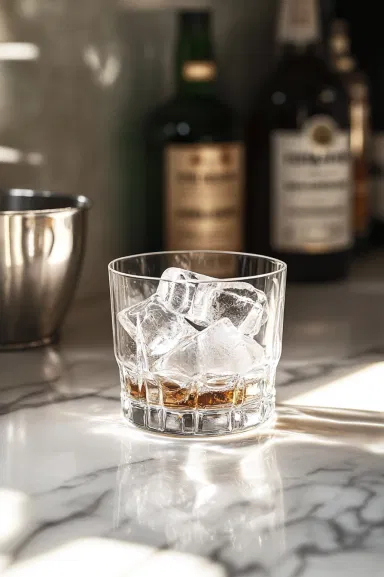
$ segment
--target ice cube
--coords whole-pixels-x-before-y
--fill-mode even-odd
[[[198,284],[195,282],[174,282],[177,281],[186,281],[215,280],[211,277],[190,271],[174,267],[170,267],[163,272],[157,291],[158,295],[171,311],[181,314],[186,314],[190,311]]]
[[[207,326],[217,321],[222,318],[228,318],[239,331],[245,335],[253,337],[259,332],[261,327],[266,321],[268,317],[268,305],[267,298],[264,292],[255,288],[251,284],[242,282],[227,283],[223,282],[215,283],[202,283],[198,285],[190,310],[187,315],[190,320],[196,324],[202,326]]]
[[[165,269],[157,290],[158,295],[170,310],[184,315],[195,324],[202,327],[206,327],[222,318],[229,318],[235,326],[245,335],[254,336],[259,332],[262,325],[266,322],[268,315],[268,305],[267,298],[264,292],[253,287],[250,283],[240,282],[223,282],[208,276],[175,267]],[[197,282],[195,281],[214,281],[212,282]],[[192,282],[176,282],[189,280]]]
[[[176,346],[166,355],[158,360],[155,366],[156,370],[176,370],[189,376],[215,374],[223,375],[228,374],[245,374],[255,366],[264,363],[264,349],[254,340],[242,334],[229,319],[223,318]]]
[[[143,383],[142,380],[143,373],[149,370],[149,358],[145,341],[144,333],[142,327],[142,318],[137,314],[136,319],[136,365],[138,373],[139,381],[139,388],[141,389]]]
[[[123,327],[135,341],[140,353],[140,365],[142,364],[144,368],[151,368],[152,365],[158,358],[167,353],[173,348],[180,344],[183,340],[196,334],[197,330],[189,324],[187,320],[182,316],[167,309],[157,295],[154,295],[149,298],[118,313],[117,318],[120,323]]]

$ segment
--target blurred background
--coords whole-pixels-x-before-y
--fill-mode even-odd
[[[164,214],[170,211],[168,192],[158,182],[148,195],[148,173],[152,171],[158,179],[164,179],[164,169],[158,170],[157,161],[148,157],[148,138],[156,141],[159,115],[169,115],[162,127],[177,123],[178,136],[161,143],[164,149],[170,142],[183,143],[238,142],[244,144],[245,158],[252,151],[257,167],[265,146],[256,143],[258,114],[265,104],[264,93],[271,84],[274,105],[282,93],[275,86],[287,84],[281,64],[295,42],[281,23],[282,1],[273,0],[99,0],[0,0],[0,186],[38,188],[88,196],[94,203],[90,216],[87,251],[78,298],[95,296],[107,290],[107,264],[112,258],[148,249],[181,248],[151,237],[151,217],[165,227]],[[357,118],[355,125],[357,148],[351,150],[352,158],[349,204],[344,209],[352,215],[353,230],[326,248],[316,238],[305,253],[304,267],[328,266],[321,257],[336,254],[339,260],[331,262],[330,269],[349,272],[350,259],[363,261],[381,240],[381,224],[384,220],[384,202],[380,205],[380,171],[384,169],[384,119],[380,104],[384,98],[384,59],[377,3],[372,1],[319,0],[315,8],[321,27],[307,43],[299,41],[303,70],[295,53],[295,65],[299,76],[305,76],[305,51],[310,45],[321,51],[326,67],[340,77],[340,86],[321,71],[318,76],[320,85],[297,92],[300,111],[307,106],[306,119],[310,116],[310,100],[315,92],[325,98],[324,87],[331,85],[345,91],[347,103],[343,109],[336,93],[337,106],[326,108],[325,99],[315,114],[332,117],[334,125],[351,135],[350,119]],[[183,37],[200,25],[182,22],[179,11],[210,10],[210,21],[202,34],[210,35],[214,54],[191,55],[191,62],[214,61],[217,68],[217,95],[231,110],[240,129],[233,138],[229,133],[209,136],[211,128],[199,125],[199,135],[183,135],[182,112],[171,110],[152,111],[179,89],[174,59]],[[270,197],[274,175],[272,169],[264,175],[262,190],[256,187],[252,174],[248,176],[244,163],[241,186],[244,190],[241,224],[244,235],[223,247],[258,252],[266,250],[284,257],[284,250],[276,250],[265,231],[264,241],[251,233],[259,219],[271,221],[270,202],[253,205],[253,196]],[[302,130],[296,108],[291,116],[297,119],[289,124],[287,114],[264,115],[261,133],[283,129]],[[301,0],[300,17],[290,27],[300,37],[300,27],[316,27],[305,7],[312,6],[312,0]],[[214,78],[194,79],[201,87]],[[355,223],[359,214],[363,214],[360,229]],[[197,45],[201,44],[201,19]],[[297,245],[288,255],[297,255]],[[357,200],[359,186],[364,189]],[[292,95],[297,89],[292,80]],[[215,245],[196,248],[220,248]],[[312,265],[313,255],[319,259]]]

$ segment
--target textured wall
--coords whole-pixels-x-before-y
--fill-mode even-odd
[[[275,0],[215,0],[203,2],[167,0],[92,0],[0,0],[0,180],[0,186],[17,186],[38,187],[88,195],[95,204],[90,214],[90,227],[86,259],[78,299],[107,290],[106,264],[111,258],[140,250],[142,237],[140,228],[142,179],[145,169],[142,154],[141,125],[147,110],[171,93],[173,86],[172,44],[175,33],[175,7],[212,5],[215,10],[215,36],[221,73],[220,88],[223,97],[241,113],[246,113],[255,93],[266,74],[271,60],[271,40],[274,24]],[[4,60],[1,47],[10,42],[33,43],[40,51],[36,59],[22,61]],[[123,184],[118,177],[118,145],[123,117],[127,143],[124,162],[127,179]]]

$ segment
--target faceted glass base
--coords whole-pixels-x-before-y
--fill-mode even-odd
[[[249,428],[261,425],[271,417],[275,407],[275,396],[269,396],[259,401],[234,408],[207,410],[199,410],[199,409],[178,411],[133,400],[123,393],[122,398],[123,413],[129,422],[139,427],[155,432],[191,436],[201,436],[218,435],[239,432]]]

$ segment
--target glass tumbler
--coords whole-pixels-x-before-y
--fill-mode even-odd
[[[281,351],[286,278],[286,264],[273,258],[249,254],[208,251],[179,251],[136,255],[114,260],[109,265],[109,271],[114,347],[120,374],[122,411],[131,424],[153,431],[182,435],[217,435],[239,431],[265,423],[275,412],[275,374]]]

